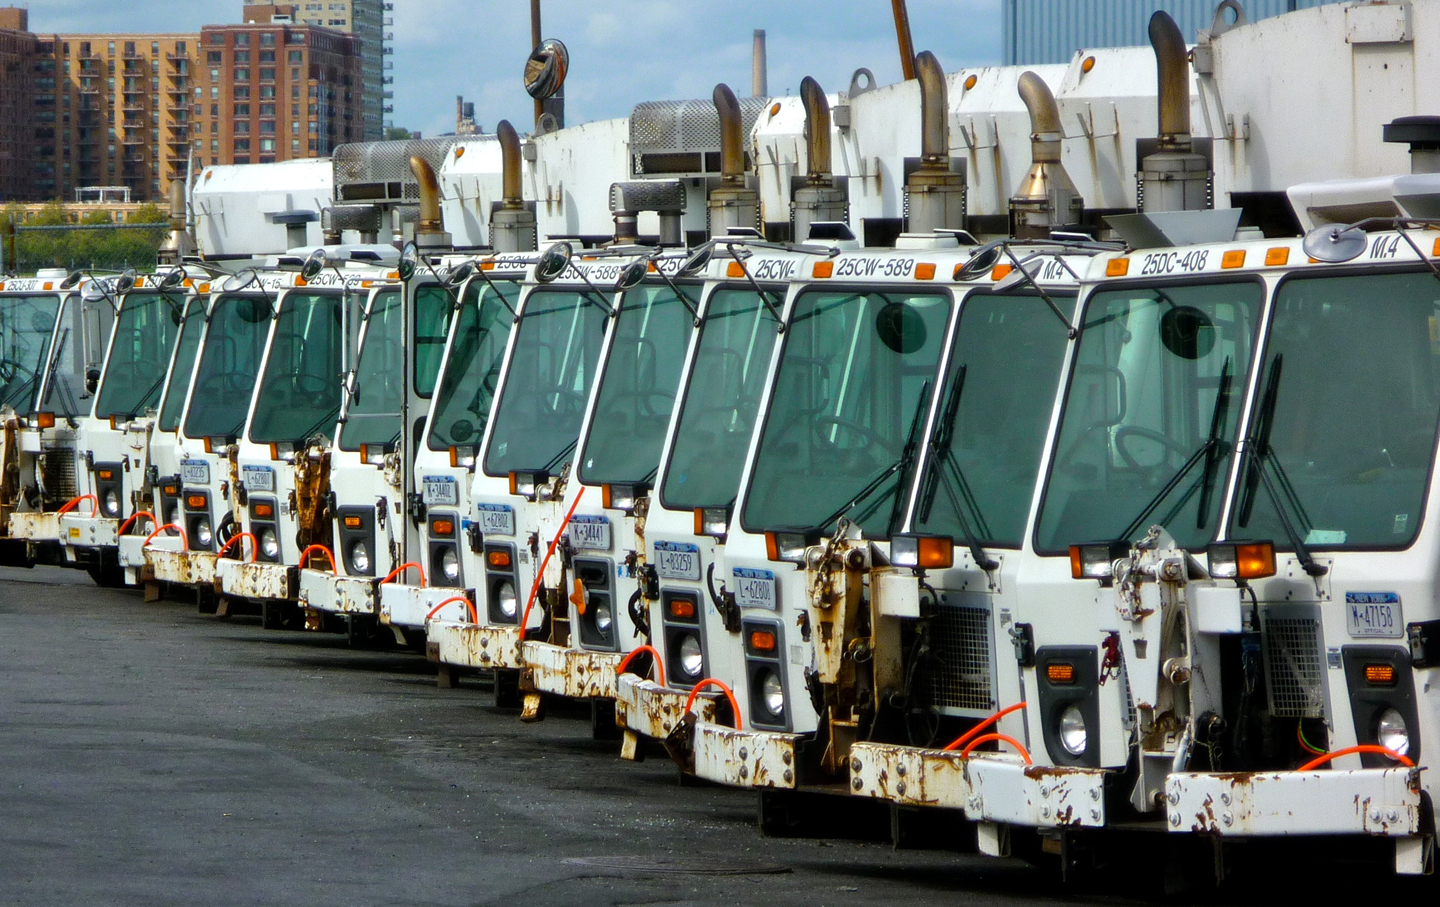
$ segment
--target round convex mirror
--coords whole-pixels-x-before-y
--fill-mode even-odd
[[[561,277],[570,266],[573,255],[573,247],[567,242],[562,241],[552,245],[541,255],[535,267],[535,279],[541,283],[550,283]]]
[[[138,278],[137,271],[133,268],[128,268],[119,275],[116,281],[115,287],[118,292],[123,293],[127,292],[136,286]]]
[[[633,288],[641,283],[648,274],[650,262],[646,259],[637,259],[624,267],[616,281],[615,289],[622,292]]]
[[[554,39],[547,39],[537,46],[525,63],[524,84],[527,92],[531,97],[542,100],[554,96],[563,85],[568,69],[568,51],[563,43]]]
[[[460,419],[452,423],[450,433],[452,440],[458,443],[464,443],[474,436],[475,432],[473,423],[469,420],[464,419]]]
[[[881,341],[891,350],[904,356],[915,352],[923,347],[927,338],[927,331],[923,318],[912,306],[899,302],[891,302],[882,307],[876,317],[876,330]]]
[[[1160,319],[1159,328],[1162,342],[1167,350],[1181,358],[1192,361],[1202,358],[1214,348],[1216,341],[1216,334],[1213,322],[1205,312],[1192,306],[1176,306],[1165,312]]]
[[[325,251],[321,248],[316,248],[307,257],[301,269],[301,276],[308,281],[317,276],[325,266],[327,262]]]
[[[709,263],[714,253],[714,245],[710,243],[705,243],[688,255],[678,268],[678,275],[684,277],[691,277],[703,271]]]
[[[257,281],[258,275],[255,270],[247,268],[227,277],[222,283],[220,288],[222,292],[233,293],[244,289]]]
[[[955,279],[963,281],[974,280],[991,270],[1001,256],[1001,249],[997,246],[983,247],[975,252],[955,273]]]
[[[476,267],[474,261],[468,260],[459,264],[450,270],[445,279],[446,284],[452,287],[458,287],[471,277],[475,273]]]
[[[416,272],[419,262],[419,252],[417,244],[412,241],[404,245],[397,268],[401,281],[409,281]]]
[[[82,271],[76,270],[68,273],[64,279],[60,284],[60,289],[68,290],[77,286],[84,276]]]
[[[166,273],[161,280],[159,285],[161,290],[171,290],[179,287],[185,278],[185,272],[180,268],[175,268]]]
[[[107,298],[106,290],[100,280],[96,279],[91,279],[82,286],[81,293],[81,297],[84,302],[94,302]]]

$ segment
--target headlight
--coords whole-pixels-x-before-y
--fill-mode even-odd
[[[274,530],[269,528],[262,530],[260,541],[262,551],[265,557],[272,559],[278,558],[280,553],[280,547],[277,536]]]
[[[114,489],[106,490],[103,501],[103,509],[108,516],[118,517],[120,513],[120,502],[118,494]]]
[[[213,539],[213,534],[210,522],[207,518],[201,517],[196,524],[196,540],[203,546],[209,546]]]
[[[1078,707],[1074,705],[1070,705],[1062,712],[1059,723],[1059,736],[1061,744],[1068,753],[1074,756],[1080,756],[1087,750],[1088,734],[1084,719]]]
[[[1394,709],[1386,709],[1380,716],[1377,727],[1377,740],[1380,745],[1402,755],[1406,754],[1409,748],[1409,731],[1401,714]]]
[[[688,678],[699,680],[703,669],[703,651],[699,640],[695,635],[687,634],[681,637],[679,648],[679,661],[681,669]]]
[[[441,553],[441,570],[446,579],[452,581],[458,579],[460,570],[457,554],[453,548],[448,547]]]
[[[352,568],[359,573],[367,573],[370,568],[370,556],[368,550],[368,546],[362,541],[357,541],[350,547],[350,559]]]
[[[785,700],[782,680],[774,673],[766,670],[761,685],[762,702],[765,708],[775,719],[783,718],[785,707]]]
[[[166,522],[175,525],[180,525],[181,511],[179,505],[176,504],[169,509],[166,518]]]
[[[595,607],[594,618],[595,628],[602,633],[609,633],[613,622],[613,616],[609,604],[602,604]]]
[[[507,580],[499,584],[496,589],[499,611],[508,618],[514,618],[518,616],[518,601],[513,583]]]

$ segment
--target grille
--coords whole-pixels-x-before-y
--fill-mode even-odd
[[[45,451],[43,466],[43,476],[45,492],[43,500],[47,508],[62,506],[77,495],[75,464],[75,451],[70,448],[52,448]]]
[[[630,141],[632,153],[719,151],[721,139],[719,119],[712,99],[647,102],[635,106],[630,117]],[[770,103],[769,98],[749,97],[738,99],[742,122],[742,134],[748,137],[761,113]]]
[[[1264,658],[1271,713],[1277,717],[1298,718],[1320,718],[1324,716],[1324,662],[1320,638],[1319,622],[1316,618],[1267,616],[1263,618]]]
[[[650,211],[683,213],[686,199],[684,186],[679,180],[650,180],[612,183],[610,190],[610,208],[612,212],[627,211],[635,212]]]
[[[941,605],[932,621],[932,651],[939,663],[931,675],[932,700],[934,705],[945,712],[994,712],[995,704],[992,672],[993,658],[989,620],[989,610],[985,608]]]
[[[438,174],[445,157],[456,140],[452,137],[443,138],[344,144],[336,147],[332,154],[334,183],[337,200],[377,200],[419,199],[418,185],[409,166],[409,158],[415,154],[426,160]]]

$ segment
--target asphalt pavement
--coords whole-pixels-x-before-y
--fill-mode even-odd
[[[179,601],[144,603],[137,592],[95,588],[84,572],[0,569],[0,903],[31,905],[541,905],[558,904],[1010,905],[1072,900],[1116,902],[1116,891],[1077,893],[1050,873],[1020,862],[945,850],[897,850],[885,839],[763,837],[756,828],[756,795],[714,787],[680,786],[674,765],[657,753],[640,764],[621,761],[617,743],[593,741],[587,712],[558,710],[533,725],[495,706],[487,684],[469,678],[456,689],[437,689],[432,666],[411,651],[349,648],[341,635],[260,629],[258,618],[217,619]],[[835,834],[873,833],[837,820]]]

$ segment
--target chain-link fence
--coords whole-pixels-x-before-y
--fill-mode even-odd
[[[3,235],[0,245],[0,273],[30,275],[43,268],[118,270],[132,267],[142,271],[153,270],[157,262],[157,251],[170,230],[165,222],[134,224],[24,225],[0,224]]]

